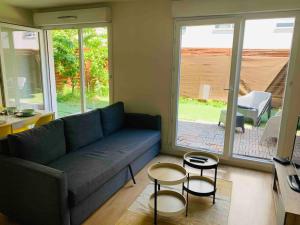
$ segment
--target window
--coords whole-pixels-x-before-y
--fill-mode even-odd
[[[182,35],[185,35],[187,32],[187,27],[183,26],[185,27],[182,27],[181,31]]]
[[[286,91],[286,80],[295,67],[294,63],[289,64],[290,58],[293,63],[295,59],[293,39],[299,34],[288,33],[280,34],[274,33],[274,28],[283,29],[293,29],[293,25],[296,20],[296,16],[284,17],[275,17],[271,14],[265,18],[255,18],[255,15],[239,17],[217,18],[186,19],[175,21],[175,36],[176,50],[174,60],[175,69],[173,74],[172,121],[172,147],[177,150],[207,151],[219,154],[227,160],[239,160],[242,166],[242,160],[254,161],[253,165],[264,162],[269,163],[276,154],[291,153],[278,148],[288,141],[277,138],[280,130],[285,133],[286,120],[281,124],[281,118],[282,112],[286,112],[286,104],[283,104]],[[221,32],[235,30],[230,34]],[[181,29],[187,29],[184,36]]]
[[[294,26],[294,22],[292,21],[285,21],[281,22],[278,22],[275,24],[274,33],[293,33]]]
[[[58,117],[62,117],[103,107],[109,105],[109,95],[110,89],[109,70],[108,27],[88,27],[79,29],[58,29],[48,31],[49,45],[49,52],[52,57],[54,66],[52,76],[56,78],[52,85],[55,89],[56,98],[52,98],[52,105],[54,105],[54,109],[57,113]]]
[[[41,54],[40,52],[39,35],[38,31],[29,31],[13,27],[1,27],[1,47],[2,45],[1,57],[3,88],[2,93],[4,102],[2,103],[6,106],[11,106],[19,108],[17,109],[31,108],[39,110],[45,109],[42,76]]]
[[[231,30],[235,27],[234,26],[233,24],[217,24],[216,26],[215,24],[215,29],[222,30]]]
[[[82,29],[83,37],[84,58],[85,70],[85,88],[86,110],[91,110],[96,108],[100,108],[108,105],[109,101],[109,71],[108,48],[108,31],[106,27],[99,27],[97,28],[86,28]]]
[[[214,26],[213,33],[216,34],[232,34],[234,29],[234,24],[217,24],[215,25]]]
[[[36,39],[37,37],[37,33],[35,32],[24,32],[23,35],[23,39]]]
[[[292,22],[278,22],[280,23],[276,23],[276,28],[293,28],[294,27],[294,23]]]

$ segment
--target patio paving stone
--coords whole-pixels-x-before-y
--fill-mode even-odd
[[[178,121],[178,127],[176,144],[179,146],[195,149],[206,149],[212,151],[216,153],[222,153],[224,144],[224,138],[225,130],[223,126],[216,125],[218,124],[202,122]],[[276,153],[276,140],[270,140],[260,143],[260,139],[263,133],[264,128],[258,127],[254,127],[249,125],[245,127],[245,133],[242,133],[238,128],[235,134],[234,147],[233,152],[235,156],[252,157],[259,159],[271,160]]]

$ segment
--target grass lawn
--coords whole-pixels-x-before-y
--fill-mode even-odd
[[[72,114],[79,113],[81,110],[81,102],[80,89],[76,87],[73,93],[72,92],[71,88],[66,85],[65,84],[64,88],[57,93],[57,98],[58,116],[61,117],[67,116]],[[109,99],[108,92],[105,96],[98,91],[92,91],[94,92],[90,92],[86,93],[86,99],[87,109],[90,110],[97,108],[101,108],[107,106],[109,103]]]
[[[77,113],[79,113],[81,109],[80,106],[80,99],[77,100],[73,99],[73,101],[61,101],[57,102],[58,111],[58,115],[59,117],[63,117],[69,115]],[[103,97],[99,97],[97,100],[91,101],[87,100],[87,109],[91,109],[100,108],[107,106],[109,103],[109,97],[107,96]]]
[[[213,123],[218,123],[221,110],[226,109],[227,106],[226,103],[219,101],[210,100],[206,102],[202,102],[194,99],[180,97],[179,102],[178,112],[178,116],[179,120],[196,121],[201,121]],[[262,117],[261,126],[264,126],[268,119],[267,117],[267,113],[265,113]],[[279,109],[272,109],[272,116],[275,115],[278,110]],[[250,120],[245,122],[250,122],[251,124]]]
[[[179,102],[178,112],[178,116],[179,120],[198,121],[214,122],[218,122],[219,118],[220,112],[222,109],[226,109],[226,104],[222,102],[212,101],[205,102],[201,102],[197,100],[188,98],[184,98],[180,97]]]

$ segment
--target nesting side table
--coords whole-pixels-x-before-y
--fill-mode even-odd
[[[188,210],[188,194],[199,196],[213,196],[213,204],[215,204],[215,200],[217,179],[217,170],[219,163],[218,157],[212,154],[203,152],[189,152],[184,155],[183,164],[183,168],[187,165],[193,168],[199,169],[200,175],[191,175],[188,173],[187,181],[183,185],[182,195],[186,190],[187,194],[187,198],[186,196],[187,201],[186,214],[187,216]],[[214,169],[214,177],[213,179],[209,177],[203,176],[203,170]]]
[[[186,181],[187,175],[186,169],[179,165],[171,163],[156,163],[149,167],[148,172],[148,178],[154,182],[154,193],[150,196],[149,203],[149,207],[153,210],[154,214],[154,224],[157,225],[157,215],[168,216],[174,216],[180,214],[184,212],[186,208],[186,199],[182,194],[172,190],[160,190],[160,185],[175,185],[184,183]]]

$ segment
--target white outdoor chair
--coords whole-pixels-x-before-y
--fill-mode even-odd
[[[271,110],[272,94],[268,92],[258,91],[253,91],[248,94],[244,96],[239,97],[238,100],[238,112],[244,115],[245,118],[249,118],[253,120],[254,127],[255,126],[259,126],[261,119],[261,117],[267,110],[268,114],[268,119],[270,116]]]
[[[280,129],[281,117],[281,111],[278,111],[275,116],[271,117],[267,122],[263,132],[263,135],[261,136],[260,143],[264,143],[262,142],[266,141],[271,138],[275,138],[278,139]]]

